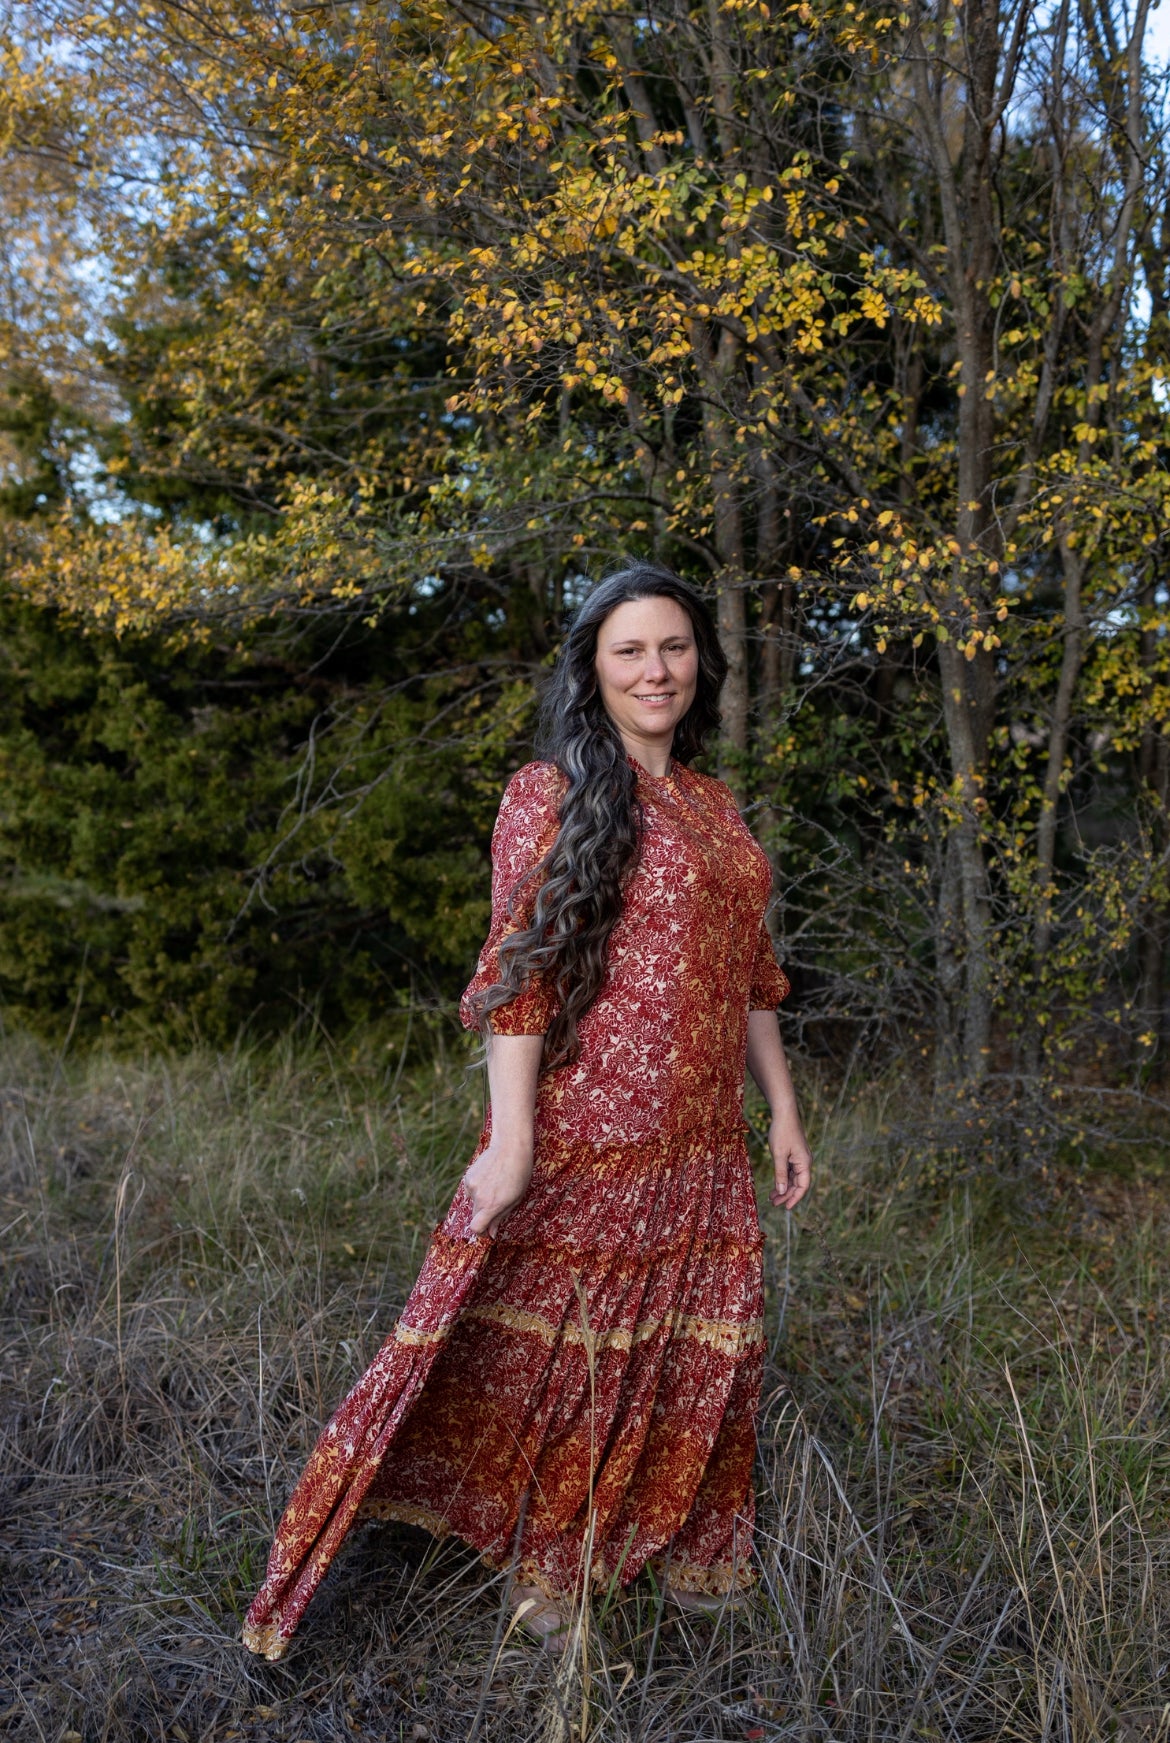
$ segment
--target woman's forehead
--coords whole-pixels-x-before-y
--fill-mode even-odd
[[[659,639],[681,633],[689,636],[692,632],[690,618],[684,607],[671,597],[653,596],[624,602],[607,615],[599,629],[599,637],[609,641],[621,639]]]

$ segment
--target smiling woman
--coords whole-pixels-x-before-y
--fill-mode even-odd
[[[521,1623],[554,1650],[563,1645],[569,1603],[654,1564],[675,1603],[709,1609],[752,1583],[752,1470],[762,1359],[762,1239],[743,1121],[744,1061],[770,1102],[775,1204],[793,1208],[808,1188],[810,1161],[774,1013],[788,989],[763,922],[772,873],[725,785],[689,766],[716,724],[725,660],[703,598],[670,572],[639,565],[600,584],[583,604],[566,638],[544,703],[543,756],[508,783],[493,836],[493,922],[460,1014],[485,1034],[491,1104],[480,1142],[396,1328],[322,1434],[285,1512],[243,1634],[251,1650],[279,1658],[343,1538],[358,1517],[401,1519],[464,1538],[492,1564],[511,1568]]]

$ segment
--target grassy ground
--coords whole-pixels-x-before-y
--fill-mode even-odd
[[[1152,1157],[1123,1176],[1069,1165],[1013,1183],[977,1152],[957,1164],[919,1156],[876,1091],[841,1108],[805,1085],[821,1172],[815,1203],[790,1226],[768,1212],[772,1356],[760,1429],[760,1595],[718,1626],[661,1615],[648,1579],[593,1608],[565,1671],[500,1629],[502,1586],[467,1550],[394,1525],[359,1530],[315,1602],[289,1659],[271,1667],[242,1653],[237,1631],[284,1497],[319,1426],[389,1328],[476,1137],[481,1090],[458,1064],[398,1072],[328,1050],[59,1063],[30,1044],[8,1042],[0,1055],[0,1733],[67,1743],[130,1739],[475,1739],[801,1740],[1170,1739],[1169,1178]]]

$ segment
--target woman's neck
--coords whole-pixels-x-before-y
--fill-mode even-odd
[[[671,741],[662,742],[658,740],[645,743],[637,742],[630,735],[622,734],[623,743],[628,754],[650,774],[657,777],[663,777],[668,774],[671,763]]]

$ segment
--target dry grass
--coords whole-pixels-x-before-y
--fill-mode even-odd
[[[662,1614],[649,1578],[593,1607],[563,1671],[505,1630],[502,1586],[463,1548],[394,1526],[361,1530],[325,1584],[287,1661],[270,1667],[243,1654],[237,1631],[282,1501],[318,1427],[391,1324],[475,1136],[481,1091],[454,1067],[390,1074],[327,1049],[61,1065],[28,1044],[9,1042],[0,1056],[3,1404],[0,1419],[0,1731],[62,1743],[131,1739],[569,1739],[876,1739],[1170,1740],[1170,1448],[1167,1298],[1170,1182],[1148,1167],[1124,1178],[1066,1168],[1013,1185],[976,1156],[965,1178],[939,1179],[868,1095],[865,1113],[811,1102],[823,1175],[815,1209],[790,1230],[775,1216],[770,1250],[773,1357],[760,1435],[760,1596],[716,1625]]]

